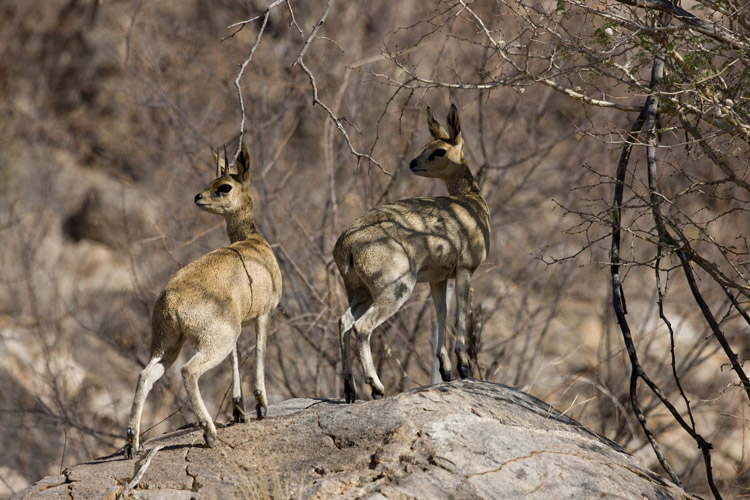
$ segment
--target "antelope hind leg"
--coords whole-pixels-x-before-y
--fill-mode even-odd
[[[355,331],[357,336],[357,340],[359,356],[363,367],[365,378],[365,382],[370,385],[372,398],[376,400],[382,399],[384,395],[384,387],[377,374],[372,357],[370,345],[370,338],[371,332],[361,334],[357,332],[355,326]]]
[[[234,337],[230,334],[231,341],[224,346],[216,346],[212,349],[207,351],[199,351],[185,363],[181,370],[183,380],[191,407],[198,418],[199,425],[203,430],[205,442],[208,447],[213,447],[217,433],[215,425],[200,394],[198,382],[201,375],[221,363],[232,351],[235,345]],[[221,337],[217,335],[213,338],[217,340]]]
[[[351,335],[351,331],[354,320],[350,306],[339,320],[339,334],[342,364],[342,378],[344,382],[344,394],[346,402],[350,404],[355,402],[357,397],[356,386],[353,377],[352,370],[350,345]]]
[[[139,375],[137,385],[129,419],[129,424],[126,433],[126,444],[124,450],[125,459],[130,459],[134,458],[138,451],[139,445],[140,421],[145,400],[152,388],[154,383],[163,375],[167,367],[171,364],[171,360],[164,360],[160,357],[153,357]]]
[[[411,295],[416,284],[416,276],[403,275],[400,280],[381,290],[380,294],[373,298],[370,306],[355,320],[353,328],[356,337],[358,352],[364,373],[366,383],[370,384],[372,399],[382,399],[384,395],[384,387],[377,374],[372,357],[370,342],[372,331],[399,310],[404,303]]]

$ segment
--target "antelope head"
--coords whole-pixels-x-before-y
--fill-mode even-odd
[[[224,158],[219,157],[218,152],[214,152],[217,169],[217,177],[201,192],[195,196],[195,204],[202,210],[224,216],[228,216],[242,210],[253,209],[253,199],[250,187],[252,183],[252,177],[250,171],[250,160],[248,152],[243,142],[237,164],[237,174],[230,173],[231,167],[224,149]]]
[[[420,154],[410,162],[409,166],[411,171],[417,176],[445,179],[450,178],[462,171],[466,162],[462,149],[464,144],[459,121],[457,108],[452,104],[447,117],[447,132],[434,117],[430,107],[427,107],[427,122],[430,133],[434,139],[425,146]]]

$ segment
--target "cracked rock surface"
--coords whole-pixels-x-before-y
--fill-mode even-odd
[[[269,407],[268,418],[219,429],[215,449],[206,449],[199,428],[179,430],[147,441],[134,461],[126,461],[120,453],[72,467],[59,476],[48,476],[12,499],[52,498],[69,499],[117,499],[143,466],[150,451],[159,446],[140,480],[127,495],[127,499],[165,500],[257,498],[350,499],[494,499],[513,498],[546,499],[588,499],[603,498],[664,500],[690,498],[683,490],[645,468],[616,444],[588,430],[536,398],[505,386],[474,380],[463,380],[417,389],[381,400],[348,405],[339,401],[294,399]]]

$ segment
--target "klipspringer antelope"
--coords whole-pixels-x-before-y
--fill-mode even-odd
[[[365,381],[371,388],[372,397],[378,399],[384,396],[384,387],[377,375],[371,354],[370,339],[373,329],[394,314],[410,296],[418,282],[429,282],[437,319],[436,337],[433,341],[442,379],[450,381],[451,363],[445,344],[446,299],[447,279],[455,279],[456,313],[456,336],[455,349],[458,373],[463,378],[470,376],[469,360],[465,350],[465,337],[471,276],[488,255],[490,240],[490,218],[489,209],[469,168],[462,149],[464,144],[457,109],[453,104],[447,117],[447,131],[438,122],[427,107],[427,125],[433,138],[408,165],[415,175],[441,179],[447,187],[448,196],[407,199],[375,207],[360,217],[340,235],[332,252],[346,289],[349,305],[339,321],[345,399],[350,403],[356,399],[356,389],[352,375],[350,344],[350,336],[353,329]]]
[[[155,381],[159,379],[176,359],[185,341],[189,342],[197,352],[180,368],[190,406],[197,416],[207,446],[213,447],[216,436],[215,425],[200,395],[198,380],[202,374],[218,365],[232,353],[232,393],[234,422],[246,420],[239,374],[237,342],[242,327],[254,323],[256,336],[256,359],[254,389],[257,418],[264,418],[267,410],[267,399],[264,381],[264,360],[265,344],[272,313],[279,303],[282,292],[282,281],[279,267],[271,247],[257,231],[254,223],[249,154],[242,143],[236,174],[230,174],[230,165],[216,156],[217,176],[193,201],[201,210],[220,215],[225,219],[230,245],[210,252],[180,269],[169,281],[156,301],[153,312],[150,360],[139,376],[127,430],[125,456],[132,459],[139,449],[140,423],[144,402]]]

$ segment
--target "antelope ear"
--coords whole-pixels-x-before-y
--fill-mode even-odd
[[[251,184],[252,180],[252,176],[250,172],[250,156],[248,151],[243,141],[241,144],[241,149],[237,164],[238,168],[238,172],[239,176],[243,183]]]
[[[447,121],[449,136],[449,142],[460,149],[463,147],[463,139],[461,131],[460,122],[457,109],[455,104],[451,104],[450,110],[447,117]]]
[[[433,116],[431,108],[428,105],[427,110],[427,123],[429,131],[433,138],[447,141],[449,138],[448,132],[445,130]]]

